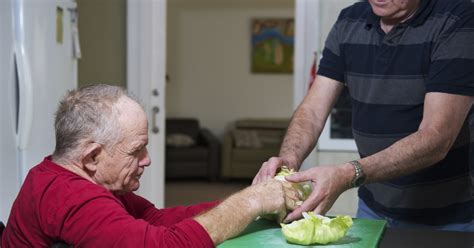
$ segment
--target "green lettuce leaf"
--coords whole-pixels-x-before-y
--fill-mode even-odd
[[[352,218],[349,216],[338,216],[332,219],[310,212],[303,213],[304,218],[300,220],[295,221],[290,224],[281,224],[282,228],[282,232],[287,241],[291,243],[303,245],[318,244],[325,244],[336,241],[345,236],[348,230],[353,224]]]

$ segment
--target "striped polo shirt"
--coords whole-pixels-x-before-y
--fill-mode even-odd
[[[474,4],[469,0],[422,0],[413,18],[396,26],[386,35],[380,27],[380,17],[376,16],[367,2],[358,2],[342,11],[327,38],[319,68],[318,74],[343,82],[347,86],[350,93],[352,106],[352,131],[361,157],[365,157],[381,151],[403,138],[417,131],[423,117],[424,97],[427,92],[440,92],[474,96]],[[358,195],[371,209],[383,215],[400,220],[436,225],[452,223],[465,223],[473,220],[474,209],[474,112],[472,108],[449,154],[441,161],[432,166],[412,174],[382,183],[370,183],[359,188]]]

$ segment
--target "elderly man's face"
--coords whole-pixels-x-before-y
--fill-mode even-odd
[[[144,171],[145,167],[149,166],[151,162],[149,158],[146,146],[148,142],[148,128],[146,115],[138,104],[129,99],[124,97],[118,101],[117,108],[122,112],[119,121],[122,128],[122,133],[123,139],[115,146],[110,149],[103,150],[99,156],[99,163],[95,178],[97,182],[113,192],[122,193],[134,191],[139,188],[139,180]]]
[[[383,19],[390,20],[401,21],[410,15],[416,9],[420,2],[420,0],[368,0],[372,8],[374,13],[379,16]]]

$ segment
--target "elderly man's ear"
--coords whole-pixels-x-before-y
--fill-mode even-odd
[[[86,148],[83,151],[81,158],[81,163],[83,167],[83,169],[85,169],[89,171],[94,172],[97,170],[97,166],[99,161],[99,156],[102,151],[103,151],[103,147],[102,145],[98,143],[93,142],[89,144],[88,144]]]

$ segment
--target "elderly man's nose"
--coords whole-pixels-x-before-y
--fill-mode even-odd
[[[144,155],[140,160],[139,165],[142,166],[146,167],[150,165],[151,163],[151,162],[148,151],[146,150]]]

